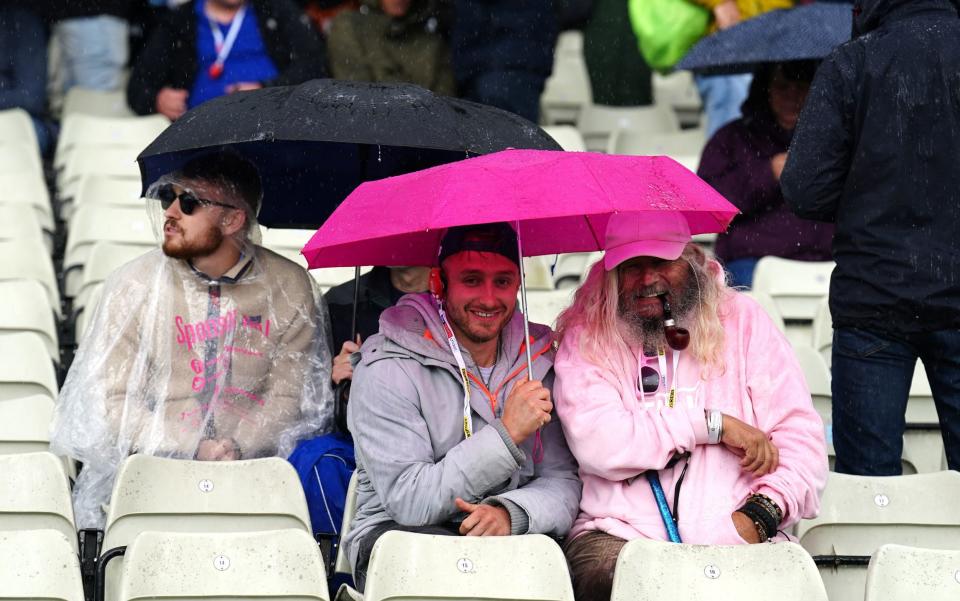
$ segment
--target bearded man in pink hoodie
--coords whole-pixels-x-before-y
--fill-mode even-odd
[[[757,302],[727,286],[721,265],[692,243],[686,219],[677,212],[615,214],[607,224],[605,257],[594,265],[571,305],[559,318],[558,331],[561,341],[555,364],[556,380],[554,391],[557,411],[584,485],[579,513],[566,547],[578,600],[609,599],[615,565],[622,546],[634,537],[667,540],[666,520],[672,520],[685,544],[748,544],[788,538],[784,532],[801,519],[815,517],[828,470],[823,424],[813,406],[801,369],[788,342]],[[661,514],[645,472],[657,471],[672,517]]]

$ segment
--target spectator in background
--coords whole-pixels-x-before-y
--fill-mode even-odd
[[[22,109],[29,113],[36,132],[41,154],[46,154],[52,146],[52,136],[45,118],[47,110],[47,37],[46,28],[39,15],[27,8],[12,3],[0,6],[0,110]]]
[[[454,73],[460,95],[464,98],[510,111],[536,123],[539,118],[539,102],[546,80],[552,71],[554,50],[558,33],[557,20],[551,0],[454,0],[454,22],[451,34],[451,48]]]
[[[132,70],[127,95],[129,105],[138,114],[160,113],[175,121],[187,110],[217,96],[274,85],[291,85],[324,76],[326,60],[322,42],[307,17],[289,0],[196,0],[173,11],[152,34]]]
[[[797,218],[785,203],[779,182],[789,144],[816,68],[816,62],[785,63],[764,66],[755,73],[748,98],[742,106],[743,117],[724,126],[710,139],[703,152],[698,174],[740,209],[727,231],[718,235],[715,252],[730,274],[732,285],[750,287],[757,262],[761,257],[769,255],[798,260],[829,261],[833,230],[833,225]]]
[[[359,10],[360,4],[360,0],[300,0],[300,5],[313,22],[315,26],[324,36],[328,35],[333,21],[340,13]]]
[[[708,139],[722,126],[740,117],[740,109],[750,90],[751,74],[737,74],[735,75],[695,75],[695,81],[703,102],[706,115],[706,127]],[[735,25],[744,20],[772,10],[793,7],[794,0],[687,0],[711,10],[714,19],[711,31],[726,29]]]
[[[830,308],[834,328],[832,368],[833,434],[837,472],[865,475],[896,475],[901,473],[902,441],[909,390],[918,357],[922,360],[932,390],[950,470],[960,470],[960,170],[960,24],[958,0],[867,0],[854,4],[854,39],[834,50],[818,70],[792,143],[781,182],[786,200],[800,217],[836,223],[833,253],[836,263],[830,286]]]
[[[59,45],[58,60],[64,92],[75,86],[98,90],[108,91],[120,89],[122,82],[122,73],[127,64],[129,51],[129,28],[127,20],[131,0],[38,0],[44,11],[55,23],[54,34]]]
[[[334,19],[327,38],[332,76],[336,78],[358,81],[385,82],[406,82],[416,84],[440,94],[451,96],[456,93],[448,46],[440,34],[436,0],[364,0],[359,11],[342,13]]]
[[[628,13],[628,3],[623,0],[596,0],[591,17],[584,28],[583,51],[591,85],[593,102],[600,105],[617,106],[640,106],[653,104],[652,72],[639,50],[637,38],[632,28]]]

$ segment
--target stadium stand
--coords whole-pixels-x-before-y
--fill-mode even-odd
[[[546,80],[544,92],[541,96],[541,119],[545,125],[558,125],[562,124],[577,125],[582,108],[592,103],[592,95],[589,77],[582,50],[583,38],[581,31],[565,31],[559,35],[554,56],[554,64],[551,77]]]
[[[375,544],[368,567],[364,601],[381,601],[405,599],[472,599],[526,601],[573,601],[573,594],[566,559],[556,542],[544,535],[522,535],[506,537],[468,537],[428,535],[396,531],[390,531],[381,536]]]
[[[925,601],[954,601],[960,597],[960,549],[948,550],[923,549],[891,544],[881,546],[871,559],[867,572],[865,601],[912,601],[919,598]]]
[[[54,157],[54,167],[59,170],[65,168],[74,152],[98,152],[102,148],[132,149],[134,157],[160,134],[171,122],[161,114],[143,117],[103,117],[79,113],[74,113],[64,117]]]
[[[11,143],[21,144],[29,149],[38,149],[38,143],[35,129],[31,118],[28,112],[19,108],[14,108],[0,111],[0,144]]]
[[[357,492],[358,478],[355,471],[351,477],[347,490],[342,523],[340,531],[340,542],[344,539],[350,531],[352,522],[357,509]],[[333,573],[338,574],[352,574],[352,569],[345,551],[342,545],[339,544],[333,568]]]
[[[0,538],[14,531],[38,531],[45,530],[56,531],[75,558],[79,548],[67,474],[60,459],[49,452],[33,452],[29,453],[0,455]],[[4,598],[8,581],[0,575],[0,598]],[[51,544],[50,553],[57,548]],[[0,401],[1,406],[10,401]],[[5,566],[8,561],[0,561]]]
[[[48,298],[41,284],[36,281],[26,280],[0,281],[0,298],[5,298],[5,311],[0,312],[0,333],[32,332],[41,338],[51,359],[56,363],[60,363],[60,347],[55,314],[49,305]]]
[[[766,255],[758,262],[754,276],[753,289],[768,294],[775,302],[785,322],[787,337],[796,345],[812,345],[813,320],[822,299],[828,295],[830,276],[834,266],[834,262],[818,262],[796,261]]]
[[[653,76],[654,99],[657,104],[664,104],[673,108],[682,127],[687,128],[696,128],[700,126],[703,104],[693,79],[692,73],[685,71],[675,71],[665,75],[654,71]]]
[[[38,221],[44,231],[54,231],[55,227],[53,210],[50,200],[50,196],[43,178],[42,174],[31,171],[7,173],[0,167],[0,205],[25,205],[31,207],[36,213]]]
[[[554,125],[552,126],[544,126],[542,129],[552,137],[565,151],[580,152],[585,151],[586,147],[582,136],[576,128],[570,125]]]
[[[590,104],[583,107],[579,118],[578,127],[583,137],[587,150],[598,152],[606,152],[609,139],[615,130],[626,130],[643,134],[659,133],[663,134],[680,133],[680,126],[676,114],[666,105],[656,105],[636,107],[615,107]]]
[[[721,599],[758,600],[768,598],[774,590],[779,601],[826,601],[827,596],[812,558],[801,546],[789,542],[766,545],[741,545],[729,546],[683,545],[643,539],[635,539],[626,544],[621,551],[616,566],[611,601],[655,601],[663,599]]]
[[[46,247],[47,254],[52,254],[54,241],[54,229],[46,229],[42,227],[39,216],[32,207],[24,203],[0,204],[0,239],[7,240],[37,239]]]
[[[558,290],[528,290],[528,313],[531,321],[556,327],[556,319],[562,311],[572,303],[574,290],[569,288]]]
[[[46,601],[85,601],[77,555],[62,532],[51,530],[25,530],[21,531],[0,532],[0,599],[18,600],[39,599]]]
[[[233,601],[279,599],[291,601],[328,601],[326,576],[320,551],[310,535],[299,528],[250,533],[212,533],[194,534],[159,532],[146,532],[137,536],[126,549],[117,598],[123,601],[174,599]]]
[[[127,179],[139,182],[140,174],[136,159],[138,151],[127,148],[105,147],[98,148],[96,152],[75,152],[71,154],[62,171],[58,173],[57,182],[58,195],[62,203],[70,203],[76,197],[82,177],[93,174],[107,176],[117,179]]]
[[[72,87],[67,93],[63,103],[62,114],[64,119],[73,114],[81,114],[105,117],[133,117],[134,113],[127,106],[125,94],[122,90],[112,91],[101,91],[76,87]]]
[[[960,534],[960,505],[946,500],[960,498],[960,472],[944,471],[935,473],[885,477],[868,477],[831,473],[821,503],[820,515],[816,519],[800,521],[797,532],[800,544],[814,557],[831,601],[842,601],[863,598],[869,557],[883,544],[897,544],[938,549],[956,549]]]
[[[634,155],[656,155],[669,156],[691,171],[696,172],[699,163],[702,150],[706,142],[705,131],[700,129],[693,129],[676,132],[662,133],[648,132],[629,129],[617,129],[611,133],[606,150],[609,154]]]

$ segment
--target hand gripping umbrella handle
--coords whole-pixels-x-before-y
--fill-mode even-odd
[[[670,541],[676,543],[682,543],[677,526],[669,507],[657,471],[648,469],[645,473],[646,478],[649,482]]]

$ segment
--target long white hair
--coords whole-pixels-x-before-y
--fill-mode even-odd
[[[606,271],[602,259],[594,264],[585,281],[575,294],[573,303],[558,316],[557,334],[561,341],[572,329],[581,328],[578,351],[589,361],[603,367],[611,367],[618,371],[633,354],[625,336],[624,322],[619,316],[619,281],[617,269]],[[689,351],[702,367],[701,377],[705,379],[713,374],[721,374],[725,368],[723,360],[724,333],[721,321],[721,308],[726,297],[733,290],[726,285],[724,270],[717,261],[708,257],[696,244],[688,243],[680,257],[690,266],[690,276],[698,290],[698,299],[690,314],[691,322],[678,325],[690,329],[691,343]]]

